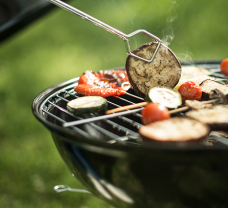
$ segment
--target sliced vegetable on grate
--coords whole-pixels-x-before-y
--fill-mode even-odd
[[[224,95],[228,95],[228,85],[221,84],[215,81],[207,79],[208,80],[203,81],[200,85],[202,92],[202,99],[206,99],[205,100],[209,99],[209,95],[211,94],[213,90],[217,90],[221,91]]]
[[[210,130],[208,126],[194,119],[192,119],[184,117],[175,117],[167,120],[159,121],[155,122],[148,125],[142,126],[139,130],[140,135],[142,136],[143,140],[147,141],[166,142],[186,142],[200,141],[208,136]]]
[[[76,114],[89,113],[93,113],[97,112],[104,111],[107,109],[108,104],[106,99],[102,97],[98,96],[83,96],[85,97],[81,97],[74,99],[67,103],[67,110],[72,113],[76,115]]]
[[[107,71],[92,72],[94,71],[87,71],[82,74],[79,79],[78,84],[73,90],[79,94],[80,94],[88,96],[99,96],[104,97],[115,96],[119,96],[125,94],[126,90],[129,89],[130,85],[128,81],[128,77],[125,70],[109,70],[111,71],[105,70]],[[124,86],[122,85],[124,82]]]
[[[217,106],[212,106],[208,108],[205,109],[193,110],[186,113],[186,116],[199,120],[201,122],[206,124],[210,126],[211,130],[226,130],[227,132],[228,126],[228,106],[226,105],[215,105]]]
[[[182,105],[182,99],[181,94],[177,91],[171,88],[162,86],[157,86],[159,87],[154,87],[149,90],[145,98],[145,101],[149,102],[158,103],[163,105],[168,108],[176,108]]]

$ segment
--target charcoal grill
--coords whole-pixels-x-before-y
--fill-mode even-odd
[[[85,187],[91,193],[116,207],[132,207],[136,208],[157,207],[195,207],[226,207],[228,203],[227,195],[228,191],[228,143],[226,137],[214,137],[209,141],[196,144],[155,144],[142,142],[137,129],[142,125],[140,111],[131,111],[126,115],[114,114],[112,118],[104,118],[96,121],[68,127],[63,127],[63,125],[76,120],[84,120],[90,117],[94,117],[105,116],[101,113],[97,114],[75,116],[66,111],[66,103],[72,99],[82,96],[77,94],[73,90],[79,78],[78,77],[55,85],[41,92],[34,100],[32,106],[33,112],[37,119],[43,123],[50,131],[56,146],[62,158],[72,173]],[[108,110],[129,104],[142,102],[142,100],[134,94],[133,89],[128,92],[134,96],[124,95],[119,98],[113,97],[108,97]],[[213,76],[224,79],[219,70],[220,61],[202,61],[189,64],[182,63],[182,65],[193,65],[207,69],[213,72]]]

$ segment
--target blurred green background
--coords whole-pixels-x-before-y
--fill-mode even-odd
[[[113,207],[89,194],[75,193],[69,192],[58,194],[53,191],[53,187],[58,184],[65,184],[75,188],[84,188],[72,176],[60,157],[55,147],[50,134],[34,117],[31,110],[31,104],[36,95],[53,84],[79,76],[86,70],[99,70],[125,66],[126,54],[123,40],[80,18],[73,14],[59,8],[58,7],[12,37],[0,43],[0,167],[0,207],[28,207],[39,208],[52,207],[56,208],[65,207],[90,208],[110,208]],[[170,47],[181,61],[204,60],[221,60],[228,57],[228,10],[228,0],[209,1],[205,0],[119,0],[84,0],[82,1],[69,1],[70,4],[127,34],[139,29],[145,29],[162,39],[164,42],[168,42]],[[141,34],[130,40],[132,50],[151,40]]]

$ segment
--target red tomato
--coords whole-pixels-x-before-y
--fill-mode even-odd
[[[202,91],[200,87],[197,83],[190,81],[183,83],[178,90],[181,95],[184,101],[185,100],[200,100],[202,95]]]
[[[157,121],[161,120],[168,119],[170,118],[170,114],[168,109],[164,106],[160,104],[152,103],[148,103],[142,111],[142,123],[146,125],[147,124]]]
[[[223,60],[220,65],[220,69],[222,74],[226,76],[228,76],[228,58],[227,58]]]

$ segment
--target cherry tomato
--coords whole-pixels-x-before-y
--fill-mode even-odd
[[[197,83],[190,81],[183,83],[178,90],[181,95],[184,101],[185,100],[200,100],[202,95],[202,91],[200,87]]]
[[[170,114],[168,109],[164,106],[160,104],[154,103],[150,103],[145,106],[145,107],[142,111],[142,123],[146,125],[147,124],[157,121],[161,120],[168,119],[170,118]]]
[[[223,60],[220,65],[220,69],[222,74],[226,76],[228,76],[228,58],[227,58]]]

